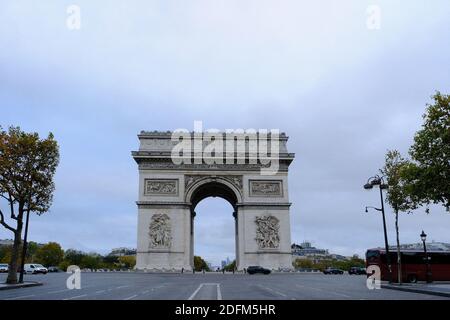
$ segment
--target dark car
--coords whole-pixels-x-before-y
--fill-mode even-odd
[[[351,267],[348,272],[351,275],[366,275],[366,269],[361,267]]]
[[[264,268],[260,266],[251,266],[247,268],[247,273],[251,275],[259,273],[267,275],[271,273],[271,270]]]
[[[50,266],[49,268],[48,266],[48,272],[60,272],[60,269],[59,268],[54,266]]]
[[[335,268],[328,268],[323,271],[324,274],[343,274],[344,272],[345,271]]]

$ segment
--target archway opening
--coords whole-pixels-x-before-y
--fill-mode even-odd
[[[195,256],[200,256],[208,263],[211,270],[215,272],[217,268],[221,268],[228,264],[235,260],[236,251],[235,226],[235,222],[232,215],[233,208],[228,201],[218,198],[209,197],[201,201],[195,209],[196,215],[194,219],[194,242],[193,251]]]
[[[195,268],[194,256],[202,257],[208,264],[210,269],[213,271],[220,269],[236,260],[238,239],[237,229],[237,207],[238,199],[234,191],[224,184],[212,181],[199,186],[193,193],[191,199],[192,208],[191,253],[191,265]]]

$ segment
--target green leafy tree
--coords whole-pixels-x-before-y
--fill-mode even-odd
[[[39,249],[38,243],[31,241],[27,243],[26,261],[30,263],[35,262],[35,260],[36,254]]]
[[[102,258],[100,255],[96,254],[87,254],[82,257],[79,267],[81,268],[98,269],[101,267],[102,263]]]
[[[78,266],[80,265],[83,258],[86,254],[80,251],[72,249],[68,249],[65,253],[64,256],[64,260],[68,266],[72,265],[76,265]]]
[[[65,260],[64,260],[58,265],[59,269],[60,269],[64,271],[66,271],[68,267],[72,265],[69,261]]]
[[[226,271],[231,272],[236,270],[236,260],[234,260],[229,264],[224,267],[225,272]]]
[[[294,263],[294,267],[297,269],[312,269],[314,264],[312,263],[314,262],[309,259],[296,259]]]
[[[119,257],[114,255],[110,255],[112,254],[108,255],[104,257],[103,258],[103,262],[108,265],[113,265],[119,263]]]
[[[118,262],[124,267],[129,269],[134,268],[134,267],[136,264],[136,257],[134,256],[122,256],[118,258]]]
[[[62,261],[64,257],[64,252],[59,244],[54,242],[49,242],[49,243],[41,247],[37,250],[36,256],[36,260],[40,263],[46,266],[58,266]]]
[[[9,272],[6,282],[10,284],[17,284],[17,273],[24,221],[24,217],[28,217],[31,211],[40,215],[48,211],[52,202],[53,194],[55,188],[53,179],[59,160],[59,150],[58,145],[51,133],[44,139],[40,139],[38,133],[25,133],[18,127],[10,127],[8,131],[0,130],[0,198],[6,201],[11,222],[6,222],[6,214],[0,210],[0,224],[14,234],[14,242],[11,256]]]
[[[402,157],[399,151],[395,150],[389,150],[386,155],[384,168],[380,170],[385,177],[386,175],[388,186],[386,200],[393,209],[395,214],[396,243],[397,245],[397,258],[398,282],[401,283],[402,276],[401,271],[401,258],[400,249],[399,226],[399,212],[408,212],[408,213],[417,208],[417,203],[412,196],[412,186],[409,180],[405,178],[405,171],[410,169],[411,163]]]
[[[194,267],[195,271],[201,271],[205,270],[206,271],[210,271],[209,268],[209,267],[205,260],[199,256],[195,256],[194,259]]]
[[[6,246],[0,246],[0,263],[9,263],[11,258],[12,246],[8,245],[4,245]]]
[[[435,102],[427,105],[426,113],[423,115],[424,121],[422,129],[417,132],[414,138],[414,143],[410,149],[410,154],[414,162],[405,173],[405,177],[414,182],[411,194],[416,202],[421,204],[440,203],[447,207],[448,211],[450,206],[450,95],[445,95],[438,92],[432,97]]]
[[[1,246],[0,249],[0,262],[3,263],[7,263],[9,264],[11,259],[13,247],[12,245],[7,245],[9,246]],[[25,262],[30,263],[34,262],[36,252],[38,247],[37,243],[33,242],[30,242],[27,250]],[[19,250],[20,253],[23,250],[22,245],[20,245]]]

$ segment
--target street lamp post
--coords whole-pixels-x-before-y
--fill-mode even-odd
[[[431,283],[432,281],[432,276],[429,263],[429,259],[426,246],[426,239],[427,235],[425,234],[423,230],[422,229],[422,233],[420,235],[421,239],[423,243],[424,252],[426,268],[426,281],[427,283]]]
[[[382,214],[383,225],[386,257],[388,269],[389,277],[389,283],[392,283],[392,271],[390,255],[388,240],[386,224],[383,194],[382,190],[388,188],[388,185],[384,183],[384,178],[377,175],[376,176],[369,178],[367,182],[364,186],[364,189],[368,190],[373,189],[374,186],[379,186],[380,192],[381,208],[370,207],[366,207],[366,212],[368,212],[368,208],[371,208],[381,212]]]

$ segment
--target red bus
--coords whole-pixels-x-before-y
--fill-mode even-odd
[[[429,273],[430,280],[435,281],[450,281],[450,251],[428,251],[427,254],[429,263],[427,267],[424,251],[416,250],[407,250],[403,249],[400,253],[401,254],[402,274],[402,282],[409,282],[413,283],[419,281],[427,281],[427,269]],[[366,266],[368,267],[372,265],[379,266],[381,273],[381,281],[389,281],[389,274],[387,264],[387,256],[384,249],[376,248],[367,250],[366,255]],[[398,282],[397,261],[397,253],[395,248],[393,251],[390,251],[390,258],[392,273],[392,282]]]

